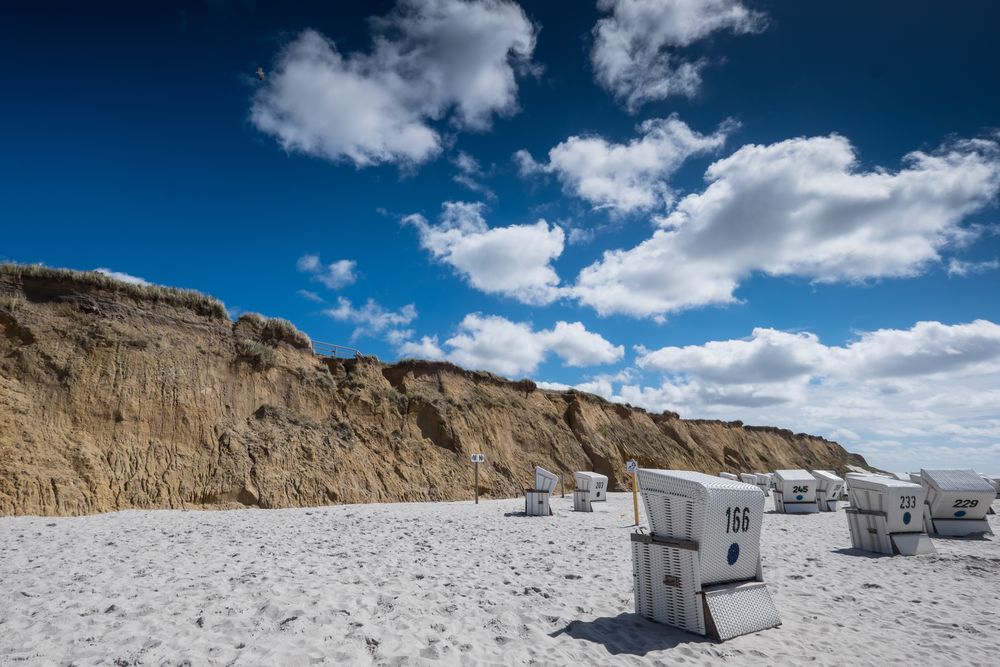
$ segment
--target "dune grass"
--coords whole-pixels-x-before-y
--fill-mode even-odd
[[[248,333],[262,343],[274,345],[278,343],[285,343],[297,349],[312,351],[312,341],[306,334],[299,330],[290,321],[280,318],[267,318],[257,313],[250,312],[242,315],[237,320],[236,327]]]
[[[54,282],[97,289],[130,297],[139,300],[156,303],[162,303],[191,310],[201,315],[220,320],[228,320],[229,316],[223,303],[219,300],[196,291],[155,285],[142,285],[122,281],[94,271],[81,271],[53,268],[37,265],[27,265],[11,263],[0,263],[0,278],[48,280]]]

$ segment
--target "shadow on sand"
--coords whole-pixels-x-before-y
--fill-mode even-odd
[[[643,656],[651,652],[669,649],[685,643],[714,643],[709,639],[668,626],[652,622],[634,613],[623,613],[613,617],[603,617],[588,621],[572,621],[566,627],[551,634],[551,638],[566,635],[575,639],[584,640],[603,645],[612,655],[625,654]]]
[[[892,557],[891,555],[868,551],[851,547],[842,548],[834,550],[830,553],[833,553],[850,556],[860,557],[864,557],[872,559],[876,559],[886,557]]]

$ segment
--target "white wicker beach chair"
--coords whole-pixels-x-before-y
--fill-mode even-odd
[[[733,481],[740,481],[739,477],[735,474],[727,472],[720,472],[718,476],[721,478],[726,479]]]
[[[777,626],[780,620],[763,580],[760,566],[759,541],[764,505],[763,493],[756,486],[690,471],[640,469],[637,476],[652,534],[633,533],[632,540],[636,611],[643,617],[721,640]]]
[[[832,471],[824,470],[812,470],[812,475],[817,479],[816,501],[820,511],[837,511],[838,507],[838,502],[842,494],[845,480]]]
[[[765,473],[755,472],[754,475],[756,479],[756,485],[761,489],[765,496],[769,496],[772,482],[772,475],[769,473]]]
[[[582,471],[575,474],[576,489],[586,491],[590,494],[591,501],[607,501],[608,477],[594,472],[586,472]]]
[[[802,469],[789,469],[774,471],[775,488],[774,493],[776,511],[787,513],[808,513],[819,512],[819,507],[816,498],[817,479],[806,470]]]
[[[945,536],[963,536],[975,534],[992,534],[986,515],[997,494],[991,485],[972,469],[922,469],[920,473],[921,484],[927,491],[927,499],[925,509],[925,523],[930,533]]]
[[[739,480],[744,483],[749,484],[756,486],[757,482],[756,475],[752,473],[739,473]]]
[[[857,476],[851,478],[850,497],[851,505],[846,511],[853,547],[863,550],[891,555],[895,554],[908,555],[935,553],[935,548],[924,530],[923,509],[926,496],[926,490],[920,485],[891,478],[875,476]]]
[[[575,472],[576,487],[574,491],[574,511],[589,512],[593,511],[592,503],[598,501],[606,501],[608,478],[595,472]]]
[[[535,488],[525,490],[525,514],[529,516],[547,516],[551,515],[550,502],[550,497],[557,484],[558,476],[543,468],[536,466],[534,470],[535,476]]]

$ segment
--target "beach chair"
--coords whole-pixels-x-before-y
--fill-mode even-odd
[[[789,469],[774,471],[775,488],[774,493],[776,511],[786,513],[812,513],[820,511],[816,499],[817,479],[806,470],[802,469]]]
[[[534,488],[525,490],[525,514],[529,516],[551,516],[550,501],[551,495],[556,486],[558,478],[555,474],[543,468],[536,466]]]
[[[765,496],[770,496],[771,482],[772,475],[769,473],[764,473],[756,472],[754,475],[756,479],[756,485],[761,489]]]
[[[721,478],[733,481],[740,481],[739,477],[734,474],[726,472],[720,472],[718,476]]]
[[[763,493],[755,486],[691,471],[639,469],[637,477],[650,527],[650,533],[635,532],[631,537],[636,612],[646,618],[702,635],[712,636],[720,641],[777,626],[781,621],[763,579],[760,561],[760,536],[764,505]]]
[[[752,473],[739,473],[739,481],[756,486],[757,482],[756,479],[756,475]]]
[[[930,534],[945,536],[964,536],[976,534],[993,534],[986,517],[987,512],[996,496],[995,488],[972,469],[922,469],[920,473],[921,483],[928,493],[924,511],[924,521]]]
[[[890,555],[911,555],[937,553],[925,530],[923,512],[927,492],[921,485],[896,479],[876,476],[858,476],[851,478],[850,495],[851,506],[845,509],[853,547],[862,550]]]
[[[922,484],[921,477],[921,473],[909,473],[909,480],[913,483]]]
[[[606,497],[608,482],[607,476],[592,472],[575,472],[576,487],[574,491],[574,511],[593,512],[591,502],[606,501]]]
[[[826,470],[813,470],[812,475],[817,479],[816,497],[816,501],[820,511],[838,511],[838,502],[841,497],[845,481],[833,472]]]

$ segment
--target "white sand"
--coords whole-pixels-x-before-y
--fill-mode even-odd
[[[612,493],[605,512],[574,514],[571,498],[553,500],[553,518],[518,517],[524,500],[426,504],[359,505],[293,510],[252,510],[221,512],[132,511],[80,518],[0,518],[0,664],[316,664],[691,664],[863,664],[906,663],[929,665],[1000,664],[1000,551],[996,540],[935,540],[938,556],[870,557],[852,551],[844,513],[801,516],[766,514],[762,542],[765,576],[784,623],[779,628],[717,644],[633,615],[630,550],[631,496]],[[994,530],[1000,533],[1000,520],[989,517]]]

